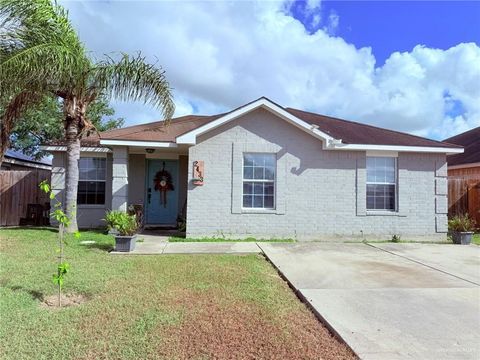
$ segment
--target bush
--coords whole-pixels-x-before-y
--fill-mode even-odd
[[[135,234],[138,228],[137,220],[135,215],[130,215],[124,212],[115,210],[113,211],[109,211],[106,213],[105,220],[109,229],[113,229],[117,231],[120,236],[131,236]]]
[[[104,222],[105,220],[107,227],[108,230],[112,230],[115,229],[115,224],[122,220],[120,220],[120,219],[124,213],[120,211],[108,211],[105,216]]]
[[[456,215],[449,220],[448,223],[448,227],[450,231],[461,232],[467,232],[474,231],[475,227],[475,221],[467,214],[463,214],[465,215]]]

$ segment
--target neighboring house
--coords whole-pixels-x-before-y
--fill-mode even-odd
[[[0,226],[37,225],[43,225],[48,223],[48,210],[50,207],[48,195],[41,191],[38,185],[42,180],[50,181],[51,171],[51,161],[48,159],[37,160],[22,153],[11,150],[7,150],[0,168]]]
[[[0,167],[0,170],[29,170],[38,169],[51,170],[51,160],[46,158],[41,159],[37,160],[20,152],[7,149],[7,150],[4,156],[4,159]]]
[[[408,238],[438,239],[447,237],[447,179],[446,154],[463,152],[461,147],[398,132],[303,111],[281,107],[264,97],[227,113],[210,116],[185,116],[175,119],[166,127],[162,121],[108,131],[82,141],[78,198],[78,220],[81,227],[102,226],[105,209],[126,209],[130,203],[143,205],[147,225],[175,225],[177,216],[186,210],[188,237],[265,238],[294,238],[300,240],[326,240],[376,238],[388,239],[395,234]],[[52,185],[55,192],[64,193],[65,146],[53,145],[44,147],[54,155]]]
[[[449,211],[450,215],[468,213],[476,220],[478,226],[480,227],[480,127],[478,127],[445,140],[445,142],[462,146],[465,150],[464,153],[451,155],[447,157],[448,165],[449,191]]]

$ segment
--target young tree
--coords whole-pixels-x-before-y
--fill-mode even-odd
[[[65,211],[70,221],[66,232],[74,232],[78,229],[75,214],[78,184],[78,160],[80,156],[80,137],[96,129],[86,115],[88,108],[99,96],[114,97],[121,100],[143,101],[159,108],[167,120],[173,115],[174,106],[170,89],[163,70],[155,65],[147,63],[141,54],[134,56],[122,53],[117,56],[107,56],[99,60],[92,58],[87,52],[70,21],[66,10],[50,0],[0,0],[0,105],[4,110],[2,116],[1,127],[0,162],[7,147],[10,133],[15,123],[24,111],[39,103],[47,95],[55,95],[63,101],[65,137],[67,153]]]
[[[55,196],[51,189],[50,184],[45,180],[39,184],[40,190],[49,195],[50,199],[55,201],[54,207],[54,211],[52,211],[51,216],[53,218],[59,223],[58,240],[58,246],[57,251],[58,255],[57,260],[57,272],[53,276],[52,281],[57,285],[58,293],[57,291],[58,306],[62,307],[62,292],[65,276],[68,272],[70,268],[70,264],[65,261],[64,247],[65,243],[65,227],[69,225],[70,220],[62,209],[62,205]],[[80,237],[80,233],[76,231],[75,237]]]
[[[61,141],[64,137],[62,102],[57,98],[53,96],[46,96],[39,105],[29,109],[17,120],[10,136],[10,148],[21,151],[23,153],[38,159],[42,158],[46,153],[40,150],[40,145],[47,144],[53,140],[57,140]],[[100,132],[122,127],[124,122],[123,118],[114,118],[114,109],[109,106],[107,100],[99,97],[94,103],[90,104],[87,111],[87,117],[96,129]]]

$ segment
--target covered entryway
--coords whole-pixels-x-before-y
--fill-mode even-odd
[[[177,215],[179,214],[178,209],[178,160],[151,159],[147,159],[146,173],[146,184],[145,207],[146,225],[153,225],[176,226]]]

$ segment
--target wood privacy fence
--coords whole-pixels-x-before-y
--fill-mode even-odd
[[[39,183],[44,180],[50,181],[51,172],[49,170],[38,169],[29,171],[18,171],[14,170],[4,171],[0,171],[0,226],[16,226],[20,224],[20,218],[25,218],[28,204],[44,204],[49,202],[49,197],[39,189]]]
[[[471,217],[475,219],[478,227],[480,227],[480,168],[478,173],[469,172],[468,173],[456,171],[454,172],[449,170],[448,181],[448,196],[449,216],[464,214],[468,213]]]

